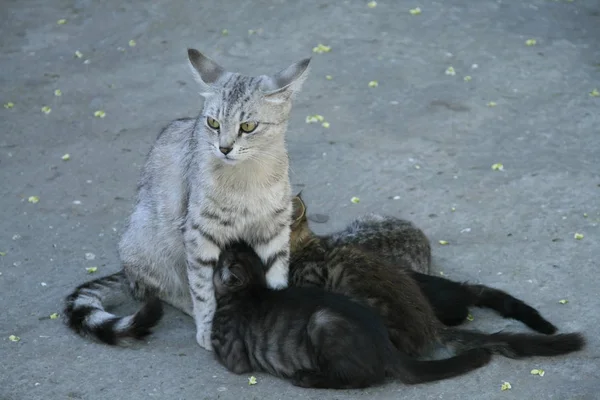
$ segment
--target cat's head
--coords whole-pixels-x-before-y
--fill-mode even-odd
[[[213,280],[216,296],[228,293],[236,292],[244,289],[251,285],[256,285],[262,287],[267,286],[264,264],[260,258],[250,246],[243,242],[239,242],[227,246],[221,253],[213,274]]]
[[[285,156],[284,136],[290,111],[293,95],[299,91],[308,74],[309,58],[302,60],[275,74],[252,77],[228,71],[195,49],[188,49],[188,57],[195,77],[201,88],[201,94],[204,98],[204,104],[197,126],[197,133],[201,135],[199,142],[213,157],[227,164],[236,164],[242,161],[252,159],[259,162],[277,157]]]
[[[300,193],[292,198],[292,219],[290,239],[290,250],[292,254],[304,245],[305,241],[313,236],[313,232],[310,229],[306,213],[307,211],[305,203],[301,197],[301,193]]]

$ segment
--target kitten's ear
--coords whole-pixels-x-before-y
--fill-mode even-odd
[[[306,58],[289,66],[285,69],[272,76],[263,76],[263,80],[261,88],[268,100],[281,98],[281,100],[287,100],[290,96],[299,91],[308,75],[311,58]]]
[[[293,197],[292,200],[293,211],[292,212],[292,224],[296,224],[300,222],[306,218],[306,207],[301,197],[301,192],[299,194]]]
[[[190,48],[188,51],[188,56],[193,75],[195,79],[202,87],[202,95],[205,96],[214,93],[217,88],[217,82],[228,74],[221,66],[211,59],[203,55],[202,53],[195,49]]]

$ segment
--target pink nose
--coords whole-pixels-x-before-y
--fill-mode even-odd
[[[219,150],[225,155],[226,155],[232,151],[232,147],[219,147]]]

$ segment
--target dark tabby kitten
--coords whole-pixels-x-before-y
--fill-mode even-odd
[[[538,311],[520,300],[503,291],[482,285],[457,282],[441,277],[427,275],[431,262],[431,249],[429,240],[423,231],[410,222],[394,217],[369,214],[355,220],[344,230],[318,238],[329,248],[344,246],[351,246],[369,252],[370,256],[379,258],[388,264],[410,267],[410,274],[429,301],[437,317],[444,325],[455,326],[465,322],[469,313],[469,307],[473,306],[492,309],[504,317],[519,320],[535,331],[546,334],[553,334],[558,330],[553,324],[543,318]],[[308,234],[314,236],[308,225],[306,214],[306,207],[299,194],[293,199],[294,221],[292,225],[292,246],[303,242],[303,235]]]
[[[335,246],[330,238],[317,236],[309,228],[305,213],[305,206],[298,196],[293,201],[294,209],[291,239],[291,250],[290,285],[298,287],[312,286],[343,294],[369,305],[379,311],[388,329],[390,339],[399,350],[413,356],[423,355],[437,343],[462,350],[476,348],[485,348],[493,352],[514,358],[533,356],[549,356],[569,353],[583,348],[585,341],[579,333],[564,334],[550,337],[539,335],[515,333],[499,333],[491,334],[442,326],[432,307],[432,303],[439,307],[438,312],[443,317],[445,310],[452,309],[447,300],[456,300],[463,309],[470,302],[491,306],[503,314],[523,321],[535,329],[551,333],[556,329],[530,307],[505,293],[486,288],[495,300],[478,302],[479,291],[475,290],[469,292],[470,296],[463,296],[461,291],[453,292],[458,284],[421,275],[415,280],[415,272],[401,258],[396,265],[387,263],[356,246],[350,245]],[[443,287],[451,296],[438,292]],[[424,294],[430,295],[431,302]],[[517,312],[510,309],[516,306]]]
[[[393,377],[410,384],[439,380],[463,374],[489,363],[491,355],[487,350],[475,349],[445,360],[421,361],[410,358],[393,347],[381,318],[370,308],[339,294],[327,292],[318,288],[303,288],[295,287],[279,290],[268,289],[265,274],[265,265],[250,246],[244,243],[235,243],[221,253],[213,277],[217,307],[212,326],[211,342],[217,359],[232,372],[240,374],[255,371],[264,371],[276,376],[289,379],[297,386],[321,388],[362,388],[383,382],[386,377]]]

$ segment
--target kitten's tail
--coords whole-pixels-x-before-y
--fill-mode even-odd
[[[462,288],[468,292],[471,300],[471,304],[477,307],[488,308],[497,312],[503,317],[518,320],[522,322],[535,331],[546,334],[553,334],[558,330],[554,325],[542,317],[538,311],[524,302],[503,291],[482,285],[477,285],[462,283]]]
[[[398,352],[392,352],[394,359],[391,363],[392,367],[388,369],[388,375],[395,377],[405,384],[414,384],[430,382],[454,377],[465,374],[488,364],[492,356],[490,352],[482,349],[472,349],[446,359],[422,361],[411,358]]]
[[[453,347],[459,352],[475,349],[485,349],[495,354],[499,354],[511,358],[521,358],[535,356],[553,356],[566,354],[581,350],[585,345],[585,338],[579,333],[572,333],[547,336],[535,334],[519,333],[508,333],[500,332],[492,334],[488,334],[476,331],[451,328],[446,328],[440,331],[440,337],[443,344]]]
[[[129,283],[122,271],[111,275],[87,282],[79,286],[66,299],[64,314],[68,326],[82,336],[90,336],[102,342],[112,345],[120,344],[123,339],[129,338],[140,339],[151,333],[151,328],[157,324],[163,315],[162,304],[158,298],[150,298],[142,308],[133,315],[122,317],[117,316],[105,311],[105,307],[114,306],[122,303],[128,298],[132,298]]]

